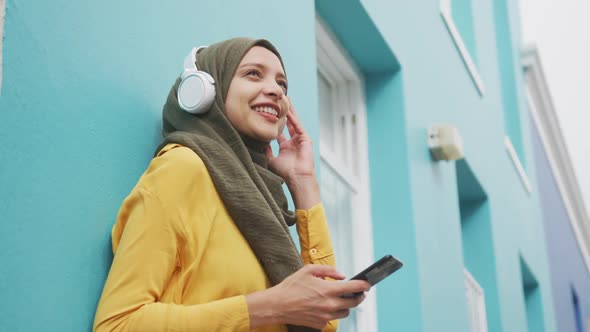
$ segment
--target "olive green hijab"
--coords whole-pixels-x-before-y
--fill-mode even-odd
[[[282,187],[283,180],[269,170],[264,150],[268,143],[241,136],[232,126],[225,115],[225,101],[231,81],[243,56],[254,46],[262,46],[273,52],[282,61],[278,52],[269,41],[244,38],[235,38],[209,46],[199,51],[197,58],[197,66],[200,70],[208,72],[214,78],[216,95],[213,104],[208,112],[198,115],[193,115],[180,109],[177,98],[177,91],[180,79],[173,85],[163,109],[163,141],[158,147],[156,153],[168,143],[178,143],[191,149],[202,159],[225,206],[233,220],[255,253],[272,285],[276,285],[303,266],[302,261],[287,227],[295,223],[294,214],[287,209],[287,202]],[[308,328],[290,326],[288,331],[315,331]]]

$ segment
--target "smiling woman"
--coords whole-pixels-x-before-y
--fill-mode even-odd
[[[122,205],[112,232],[114,260],[96,313],[94,331],[280,331],[334,331],[337,325],[335,320],[348,316],[349,310],[364,301],[364,294],[355,298],[342,298],[343,294],[368,291],[369,283],[360,280],[337,282],[323,280],[329,278],[341,280],[345,276],[334,268],[335,261],[313,161],[312,143],[287,96],[287,79],[279,53],[269,41],[238,38],[219,43],[191,54],[195,66],[211,75],[215,83],[214,102],[205,113],[194,114],[181,110],[177,98],[180,79],[173,86],[163,110],[163,139],[149,167]],[[295,202],[296,212],[289,212],[282,187],[285,182]],[[297,226],[301,250],[299,254],[289,232],[288,224]],[[275,157],[268,143],[277,139],[280,153]],[[286,124],[290,138],[282,133]]]

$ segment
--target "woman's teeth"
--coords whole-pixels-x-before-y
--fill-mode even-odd
[[[278,112],[274,109],[270,107],[256,107],[252,109],[257,112],[262,112],[271,114],[278,117]]]

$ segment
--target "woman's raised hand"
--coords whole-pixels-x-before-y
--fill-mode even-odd
[[[282,177],[291,191],[297,208],[305,209],[319,203],[319,190],[314,165],[313,142],[303,127],[302,123],[294,108],[290,100],[287,96],[284,97],[289,105],[287,115],[286,124],[290,137],[288,140],[282,132],[277,139],[279,146],[279,154],[275,157],[272,152],[272,150],[269,145],[265,151],[269,161],[269,168],[276,174]]]
[[[300,178],[315,177],[313,149],[313,143],[303,127],[300,119],[296,113],[291,102],[287,99],[288,108],[286,123],[290,137],[288,140],[283,132],[277,138],[279,145],[279,151],[278,156],[274,157],[270,148],[267,148],[266,153],[269,159],[269,166],[273,172],[282,177],[287,184],[298,181]]]
[[[323,329],[329,321],[349,316],[349,309],[358,306],[365,298],[365,294],[352,298],[343,298],[342,295],[354,293],[363,293],[369,290],[370,286],[368,282],[360,280],[343,281],[339,282],[324,280],[325,277],[341,280],[345,277],[332,266],[308,264],[272,288],[246,296],[250,318],[250,329],[265,325],[287,324],[311,327],[318,329]]]

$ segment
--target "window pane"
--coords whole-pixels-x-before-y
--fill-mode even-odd
[[[330,84],[322,74],[318,72],[319,103],[320,123],[320,140],[332,151],[334,151],[334,128],[332,112],[333,107],[331,98],[332,96],[332,90]]]
[[[338,270],[343,273],[349,278],[354,275],[353,267],[352,236],[352,213],[353,193],[350,187],[333,170],[322,158],[320,165],[321,178],[320,189],[322,200],[325,210],[331,237],[333,242]],[[353,309],[348,318],[340,321],[338,332],[356,331],[356,313]]]
[[[359,176],[359,160],[357,156],[359,150],[359,146],[358,139],[359,135],[356,114],[352,114],[351,119],[352,140],[351,149],[352,153],[351,164],[352,170],[354,175]]]

